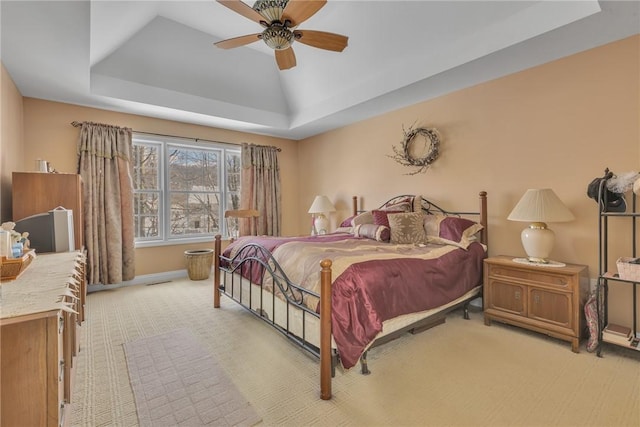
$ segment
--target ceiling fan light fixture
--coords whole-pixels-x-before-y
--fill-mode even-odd
[[[284,25],[278,24],[272,24],[262,32],[261,38],[269,47],[275,50],[283,50],[288,49],[291,45],[294,39],[294,33],[288,29]]]
[[[262,16],[267,20],[267,23],[271,23],[275,21],[280,21],[284,10],[289,0],[257,0],[252,8],[255,10]]]

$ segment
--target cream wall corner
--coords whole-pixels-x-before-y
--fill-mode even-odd
[[[23,98],[4,65],[0,61],[0,168],[0,223],[11,219],[12,213],[11,173],[18,165],[22,165],[24,161],[23,122]]]

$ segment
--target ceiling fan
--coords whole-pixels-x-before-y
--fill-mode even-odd
[[[307,30],[297,30],[298,26],[317,12],[326,4],[327,0],[257,0],[252,8],[241,0],[216,0],[223,5],[245,17],[258,23],[265,28],[262,32],[233,38],[214,43],[217,47],[228,49],[243,46],[261,39],[271,48],[275,50],[275,58],[280,71],[296,67],[296,60],[292,45],[294,40],[317,48],[339,52],[343,51],[348,42],[348,37],[330,32]]]

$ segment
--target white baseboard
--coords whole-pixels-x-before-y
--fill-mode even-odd
[[[114,289],[127,286],[144,285],[156,284],[170,281],[176,279],[181,279],[188,276],[186,268],[182,270],[178,270],[166,272],[143,275],[136,276],[134,279],[117,284],[104,285],[100,284],[92,284],[88,285],[87,290],[88,293],[98,291]]]

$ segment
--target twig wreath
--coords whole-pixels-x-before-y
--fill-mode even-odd
[[[406,131],[403,126],[404,137],[401,143],[400,147],[393,146],[394,155],[390,157],[402,165],[407,166],[417,167],[418,169],[406,175],[414,175],[426,171],[428,167],[439,157],[440,138],[436,129],[431,129],[420,127],[414,129],[413,126]],[[410,153],[410,148],[418,136],[423,137],[428,143],[426,155],[422,157],[416,157]]]

